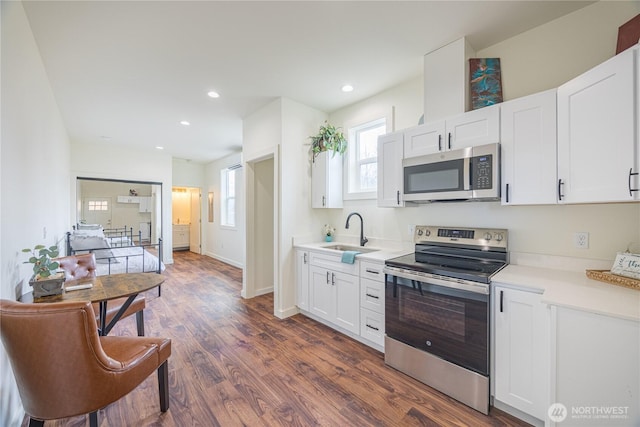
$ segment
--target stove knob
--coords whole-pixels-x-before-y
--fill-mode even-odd
[[[422,236],[424,233],[422,229],[417,229],[417,231],[416,232],[418,236]]]
[[[497,241],[499,242],[503,240],[503,235],[501,233],[497,233],[496,236],[495,235]]]
[[[431,233],[429,229],[426,229],[425,231],[425,235],[428,236],[430,236]]]
[[[490,241],[492,237],[491,233],[487,232],[484,236],[485,240]]]

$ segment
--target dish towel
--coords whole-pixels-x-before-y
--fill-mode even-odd
[[[342,255],[342,259],[341,260],[343,263],[354,264],[356,256],[356,255],[360,253],[361,252],[355,251],[344,251]]]

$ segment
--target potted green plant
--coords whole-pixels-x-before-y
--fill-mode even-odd
[[[59,250],[57,246],[53,246],[47,247],[43,245],[36,245],[33,249],[29,248],[22,249],[23,252],[32,254],[26,263],[32,263],[34,273],[29,283],[33,288],[33,296],[36,298],[45,296],[62,294],[63,288],[63,284],[65,280],[65,273],[58,271],[59,263],[54,260],[59,254]]]
[[[332,152],[332,155],[339,154],[344,154],[347,148],[347,140],[343,133],[336,127],[325,121],[323,125],[320,126],[318,134],[314,136],[309,137],[312,141],[311,146],[311,150],[313,154],[313,160],[320,153],[326,151]]]

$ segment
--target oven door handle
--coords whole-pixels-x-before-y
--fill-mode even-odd
[[[420,273],[396,267],[385,266],[384,273],[390,276],[394,276],[394,298],[396,295],[396,287],[398,286],[396,277],[402,278],[418,282],[418,283],[423,282],[440,286],[487,295],[490,295],[490,288],[489,284],[479,283],[480,282],[466,283],[462,282],[456,279],[451,279],[441,276],[437,276],[426,273]]]

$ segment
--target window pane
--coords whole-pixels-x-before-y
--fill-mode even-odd
[[[228,193],[228,197],[235,197],[235,170],[229,170],[227,173],[227,178],[228,176],[227,182],[228,184],[227,189]]]
[[[231,198],[227,199],[227,225],[231,226],[235,226],[235,198]]]
[[[371,128],[367,129],[359,133],[359,159],[364,159],[377,157],[377,142],[378,136],[383,135],[385,130],[385,126],[377,126],[379,127]]]
[[[377,188],[377,163],[370,163],[366,164],[362,164],[360,167],[360,189],[363,191],[375,191]]]

